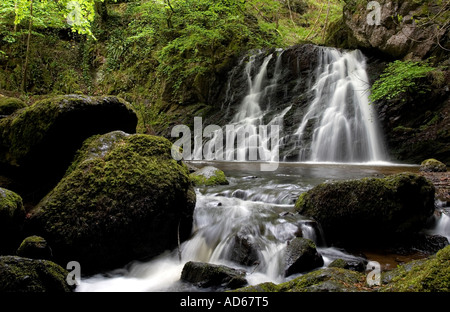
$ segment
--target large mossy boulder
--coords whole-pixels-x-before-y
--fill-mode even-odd
[[[359,180],[352,180],[323,183],[302,194],[297,201],[295,206],[297,211],[304,216],[315,219],[321,226],[328,244],[345,246],[360,245],[371,245],[391,243],[404,238],[423,229],[428,219],[434,212],[434,198],[435,190],[433,185],[426,178],[410,173],[404,173],[381,178],[366,178]]]
[[[195,193],[189,177],[189,171],[183,163],[175,161],[171,155],[171,143],[165,138],[146,135],[129,135],[119,130],[108,134],[92,137],[86,141],[62,180],[37,206],[31,213],[27,228],[30,232],[45,238],[52,248],[55,261],[59,263],[66,263],[73,260],[81,263],[84,273],[114,268],[125,264],[130,261],[152,257],[177,246],[178,238],[183,241],[190,236],[195,204]]]
[[[22,188],[27,190],[23,193],[31,193],[40,188],[46,193],[55,185],[62,176],[73,158],[73,156],[85,140],[93,135],[107,133],[111,131],[120,130],[130,133],[136,132],[137,118],[135,113],[128,102],[116,97],[97,97],[77,95],[67,95],[45,99],[37,102],[8,117],[0,119],[0,169],[10,174]],[[48,189],[44,188],[47,183],[51,185]]]
[[[191,283],[199,287],[206,288],[223,287],[232,289],[244,286],[247,282],[245,277],[246,273],[244,271],[235,269],[222,265],[218,265],[206,263],[189,261],[184,265],[181,276],[181,280],[187,282]]]
[[[22,238],[22,231],[25,219],[25,210],[23,206],[22,198],[17,194],[9,190],[0,187],[0,254],[11,254],[16,249]]]
[[[0,292],[71,292],[74,288],[68,284],[66,280],[68,272],[60,266],[48,260],[36,260],[14,256],[0,256]]]

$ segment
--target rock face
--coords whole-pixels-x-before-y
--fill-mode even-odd
[[[196,286],[205,288],[212,287],[238,288],[243,286],[248,283],[245,278],[245,271],[238,270],[221,265],[217,265],[205,263],[188,261],[183,268],[181,276],[181,280],[195,284]]]
[[[378,26],[374,20],[375,7],[367,8],[368,1],[362,1],[354,0],[352,1],[347,1],[344,10],[344,23],[350,30],[349,35],[352,37],[347,39],[356,48],[374,49],[384,54],[397,58],[410,57],[423,58],[431,53],[436,48],[438,40],[441,41],[446,34],[446,30],[439,26],[438,19],[432,19],[428,17],[434,15],[442,9],[441,5],[427,1],[423,2],[415,1],[403,1],[381,0],[376,2],[380,4],[380,18]]]
[[[74,289],[66,283],[66,279],[68,272],[58,265],[50,261],[44,260],[36,260],[14,256],[2,256],[0,259],[0,292],[69,292]]]
[[[421,163],[420,170],[420,171],[427,172],[446,172],[447,170],[447,168],[445,164],[435,159],[427,159]]]
[[[0,187],[0,254],[9,254],[16,249],[22,238],[22,231],[25,218],[25,209],[24,209],[21,197],[15,193],[6,189]]]
[[[185,165],[171,158],[171,143],[164,138],[145,135],[129,135],[123,132],[117,131],[103,135],[92,137],[86,141],[63,179],[37,206],[31,213],[27,227],[27,231],[45,238],[52,248],[55,261],[59,263],[66,263],[70,261],[79,261],[82,265],[84,273],[115,268],[133,260],[155,256],[168,249],[172,249],[177,245],[178,235],[182,241],[190,235],[195,204],[195,194]]]
[[[290,241],[286,248],[285,261],[285,276],[286,276],[311,270],[321,266],[324,264],[322,256],[317,252],[314,242],[308,239],[302,238],[297,237]]]
[[[127,102],[116,97],[95,97],[76,95],[59,96],[39,101],[15,114],[0,120],[0,169],[10,174],[23,189],[35,191],[38,184],[46,193],[57,183],[70,163],[75,153],[86,139],[93,135],[105,133],[116,130],[120,130],[132,133],[136,132],[137,119],[136,115]],[[51,185],[47,190],[43,188],[47,183]]]
[[[301,214],[314,219],[321,225],[327,243],[345,246],[391,243],[397,239],[401,239],[413,233],[420,231],[425,225],[427,220],[434,212],[434,199],[435,187],[426,179],[411,173],[405,173],[382,178],[369,178],[320,184],[309,191],[301,195],[296,203],[296,209]]]
[[[190,174],[190,176],[196,186],[208,186],[221,185],[225,185],[229,184],[223,171],[219,169],[212,166],[206,166]]]

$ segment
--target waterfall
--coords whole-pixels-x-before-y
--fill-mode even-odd
[[[264,124],[264,118],[271,109],[270,104],[270,100],[273,91],[277,86],[280,75],[282,70],[281,65],[281,57],[284,50],[278,49],[274,52],[265,56],[261,51],[249,57],[244,69],[244,74],[247,86],[247,93],[240,103],[238,111],[234,115],[223,131],[216,131],[211,135],[211,139],[205,145],[204,151],[205,159],[213,160],[216,152],[215,147],[218,141],[222,142],[224,132],[226,137],[226,143],[225,160],[231,160],[246,161],[251,160],[274,161],[279,161],[278,153],[273,152],[278,150],[278,133],[274,137],[270,126],[276,126],[281,127],[283,124],[283,117],[289,111],[290,107],[284,109],[273,117],[267,124]],[[234,69],[227,84],[226,99],[234,97],[230,93],[230,81],[236,73],[236,69]],[[270,79],[268,77],[268,67],[270,62],[275,59],[275,68]],[[264,55],[263,63],[258,66],[258,59]],[[260,106],[262,101],[265,101],[266,106],[264,109]],[[231,106],[227,105],[227,116]],[[240,62],[241,65],[245,62],[243,58]],[[277,140],[273,143],[271,140]]]
[[[272,145],[279,153],[281,159],[299,161],[353,163],[387,161],[387,155],[379,128],[377,114],[368,97],[370,88],[364,55],[358,50],[343,52],[333,48],[315,47],[309,50],[276,50],[271,53],[259,51],[250,56],[245,57],[230,71],[226,87],[225,98],[221,105],[220,119],[227,122],[236,131],[226,134],[227,150],[224,159],[241,161],[258,160],[278,161],[273,156],[273,150],[268,149],[268,134],[258,131],[260,126],[278,125],[280,131],[276,144]],[[206,159],[213,160],[215,143],[223,138],[224,131],[215,134],[206,147]],[[229,149],[228,142],[235,143],[238,132],[246,134],[245,141]],[[308,57],[317,57],[307,62],[303,53],[309,52]]]
[[[368,98],[370,85],[365,66],[365,58],[359,50],[343,53],[331,48],[320,48],[319,62],[316,72],[316,80],[312,88],[314,98],[305,113],[296,133],[300,150],[299,160],[305,160],[321,162],[358,162],[381,161],[386,160],[386,153],[383,146],[379,129],[378,129],[376,113]]]

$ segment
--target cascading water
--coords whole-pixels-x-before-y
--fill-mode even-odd
[[[243,58],[237,67],[230,72],[225,99],[222,104],[222,109],[227,102],[226,114],[221,116],[221,120],[225,120],[237,131],[227,134],[226,141],[233,142],[238,131],[248,132],[244,143],[226,151],[225,160],[274,160],[273,157],[251,157],[258,148],[265,147],[265,153],[269,152],[267,135],[258,131],[259,126],[277,125],[280,129],[280,136],[277,143],[271,146],[279,151],[282,159],[300,161],[354,163],[388,161],[378,123],[376,112],[368,97],[370,88],[364,55],[358,50],[343,52],[333,48],[315,47],[317,60],[315,70],[307,71],[308,78],[299,69],[292,68],[295,63],[291,59],[302,55],[294,56],[284,50],[277,50],[270,54],[259,52],[249,57]],[[217,134],[206,146],[206,159],[212,160],[214,155],[213,147],[222,133]],[[242,89],[243,85],[247,86],[245,94],[233,91],[233,87]],[[233,79],[239,81],[241,86],[232,84]],[[284,120],[289,114],[289,121]]]
[[[246,270],[249,284],[271,281],[278,283],[284,281],[284,254],[288,241],[299,235],[315,241],[326,266],[335,258],[357,258],[336,249],[324,247],[323,237],[312,222],[294,213],[294,203],[301,193],[329,178],[334,178],[333,168],[307,168],[296,174],[292,174],[293,169],[286,164],[283,173],[267,173],[263,176],[239,176],[249,167],[240,168],[238,174],[230,178],[230,185],[198,189],[192,237],[181,245],[181,262],[178,250],[168,252],[147,263],[136,262],[121,270],[83,280],[77,291],[149,291],[197,289],[179,281],[183,266],[188,261],[199,261],[226,265]],[[319,48],[320,59],[312,89],[315,94],[307,109],[301,112],[300,124],[295,125],[296,132],[294,136],[284,133],[276,148],[286,148],[285,141],[294,137],[297,144],[295,148],[300,151],[299,160],[346,162],[385,160],[385,152],[380,141],[374,112],[367,99],[367,79],[363,55],[358,51],[343,53],[333,49]],[[245,65],[243,72],[247,88],[246,95],[240,98],[232,92],[230,80],[226,92],[226,98],[239,106],[237,110],[223,103],[221,108],[228,114],[234,112],[229,120],[235,130],[249,126],[277,125],[284,129],[287,114],[294,114],[299,83],[304,77],[293,77],[294,82],[286,84],[285,79],[290,78],[289,69],[283,67],[282,58],[284,51],[278,50],[266,55],[262,52],[241,61],[240,65]],[[245,144],[234,149],[231,155],[225,155],[226,160],[250,160],[251,148],[267,146],[267,133],[248,132]],[[214,159],[216,142],[223,133],[216,131],[202,150],[206,159]],[[362,177],[371,174],[359,168],[351,177]],[[249,250],[240,250],[240,245],[251,246]],[[241,73],[233,69],[230,78]],[[234,137],[226,137],[227,141],[234,141]],[[349,177],[346,169],[343,177]],[[235,136],[236,132],[226,135]]]
[[[278,149],[279,141],[273,142],[269,145],[271,128],[266,128],[269,132],[264,132],[258,127],[275,125],[281,127],[283,126],[283,118],[290,107],[285,108],[281,113],[276,114],[268,124],[264,126],[264,118],[270,110],[270,99],[272,95],[272,91],[276,88],[282,70],[280,63],[283,50],[277,50],[263,58],[262,64],[258,67],[257,60],[264,52],[258,52],[257,54],[250,56],[244,70],[248,91],[246,95],[241,101],[240,106],[237,112],[233,117],[228,125],[234,131],[225,131],[226,135],[227,148],[225,158],[227,160],[236,160],[240,161],[253,160],[278,161],[278,154],[273,154],[274,149]],[[216,151],[215,147],[218,140],[222,141],[223,132],[214,132],[211,140],[205,144],[205,159],[214,159]],[[270,80],[268,77],[268,65],[275,58],[275,67]],[[260,106],[262,100],[266,100],[266,106],[264,110]],[[226,98],[230,97],[230,83],[229,81]],[[241,134],[242,141],[235,139]],[[232,149],[227,145],[231,143]],[[236,140],[238,145],[233,145]],[[231,77],[236,73],[233,71]],[[240,64],[244,63],[242,59]]]
[[[378,128],[376,114],[368,99],[369,80],[366,72],[364,57],[359,50],[343,53],[331,48],[320,49],[319,64],[316,71],[317,78],[313,86],[314,98],[308,108],[296,133],[298,137],[300,151],[299,160],[303,161],[307,160],[319,162],[363,162],[386,161],[386,155]]]

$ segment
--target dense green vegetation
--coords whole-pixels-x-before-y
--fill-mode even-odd
[[[223,0],[219,1],[205,0],[196,1],[188,0],[117,1],[113,0],[54,1],[42,0],[9,0],[1,2],[0,37],[0,92],[21,97],[29,103],[44,95],[73,93],[120,95],[133,103],[141,118],[139,130],[143,132],[154,132],[153,127],[166,127],[171,117],[162,112],[173,103],[182,105],[195,104],[194,110],[203,108],[208,101],[208,90],[212,83],[229,69],[230,62],[245,51],[270,47],[285,47],[307,40],[318,44],[324,41],[327,25],[341,16],[342,8],[341,0],[313,0]]]
[[[441,85],[444,80],[444,73],[440,70],[430,65],[430,60],[422,61],[417,61],[405,60],[407,61],[396,60],[388,65],[377,81],[373,84],[370,97],[372,101],[386,99],[388,100],[396,98],[407,93],[425,93],[431,91],[431,85],[427,81],[422,79],[428,76],[434,85]]]

